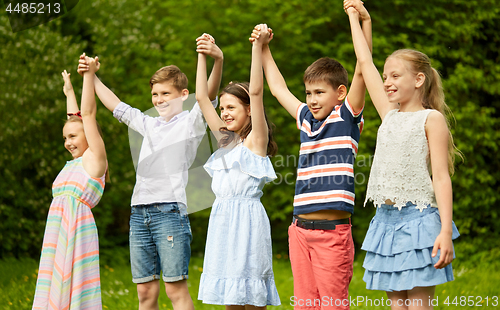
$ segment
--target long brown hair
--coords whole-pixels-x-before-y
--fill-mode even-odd
[[[454,144],[452,135],[450,129],[450,120],[455,118],[454,117],[451,110],[445,102],[445,97],[439,72],[431,66],[431,62],[428,56],[421,52],[409,49],[401,49],[393,52],[387,59],[394,57],[406,61],[409,65],[409,70],[416,74],[420,72],[425,75],[425,79],[424,83],[420,89],[421,93],[421,98],[424,108],[437,110],[445,116],[448,128],[449,137],[448,142],[448,169],[450,174],[454,175],[454,167],[455,157],[457,156],[463,159],[463,155]]]
[[[221,91],[220,96],[221,97],[226,94],[230,94],[238,98],[240,103],[245,107],[250,107],[249,87],[249,83],[247,82],[240,83],[236,82],[231,82]],[[273,130],[274,124],[270,123],[266,113],[264,113],[266,122],[268,129],[268,136],[267,155],[274,156],[277,152],[278,148],[276,143],[273,137]],[[232,131],[228,130],[227,127],[222,127],[219,129],[224,136],[220,139],[218,143],[219,147],[224,147],[228,145],[236,139],[238,135]],[[252,130],[252,124],[251,120],[248,124],[243,127],[240,133],[240,138],[244,140]]]
[[[73,123],[73,122],[77,123],[81,123],[83,127],[83,122],[81,118],[76,115],[71,115],[66,119],[65,124],[69,123]],[[109,182],[111,182],[109,170],[109,165],[106,169],[105,176],[105,182],[111,183]],[[97,122],[96,120],[97,129],[102,139],[103,138],[103,134],[101,128]]]

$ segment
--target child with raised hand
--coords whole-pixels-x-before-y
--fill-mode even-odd
[[[206,55],[212,56],[218,53],[218,47],[205,35],[197,39],[198,64],[197,73],[196,96],[208,124],[218,141],[220,149],[213,154],[204,167],[213,179],[212,188],[216,196],[210,216],[203,270],[200,282],[198,299],[209,304],[225,305],[227,309],[249,309],[271,305],[281,305],[275,284],[272,268],[272,249],[269,219],[260,199],[264,185],[276,178],[269,156],[276,154],[277,147],[272,137],[272,131],[264,110],[263,97],[262,44],[269,35],[267,25],[259,25],[261,38],[253,42],[250,84],[232,82],[223,89],[220,95],[220,117],[210,102],[207,90],[206,63]]]
[[[47,224],[44,236],[33,309],[102,309],[99,267],[99,250],[97,229],[91,209],[97,205],[103,194],[107,172],[107,163],[105,147],[96,119],[96,106],[92,76],[97,69],[96,59],[88,59],[89,71],[84,77],[81,111],[79,109],[70,79],[70,74],[65,70],[62,74],[65,83],[63,89],[67,99],[67,120],[63,128],[64,146],[71,154],[74,160],[68,161],[56,178],[52,186],[53,198],[48,215]]]
[[[356,67],[349,92],[347,92],[348,74],[344,67],[336,60],[326,57],[318,59],[307,68],[303,78],[306,90],[306,103],[303,103],[291,93],[272,56],[268,43],[270,36],[263,44],[263,67],[270,90],[280,103],[295,119],[301,142],[294,201],[293,219],[288,231],[290,258],[294,281],[294,297],[291,304],[297,309],[349,309],[349,299],[348,290],[353,271],[354,247],[352,238],[350,217],[354,210],[354,163],[363,122],[362,114],[364,105],[365,87],[361,71]],[[371,46],[371,19],[366,9],[362,16],[363,34]],[[252,40],[259,37],[257,29],[252,35]]]
[[[344,8],[349,16],[356,55],[372,101],[382,120],[378,133],[375,155],[369,178],[365,202],[371,200],[377,208],[376,215],[372,220],[362,247],[367,252],[364,263],[365,272],[364,279],[369,289],[386,291],[394,309],[432,309],[430,301],[434,296],[435,286],[453,280],[451,261],[454,257],[452,240],[460,236],[452,219],[452,189],[450,175],[453,171],[454,146],[444,113],[449,110],[445,103],[439,74],[431,65],[429,58],[421,52],[406,49],[394,51],[386,60],[382,80],[374,64],[366,42],[359,27],[358,0],[345,0]]]
[[[122,122],[144,137],[140,152],[136,174],[136,182],[131,201],[130,232],[129,237],[132,281],[136,283],[140,310],[158,309],[158,299],[160,292],[160,278],[165,284],[165,291],[175,309],[189,310],[194,308],[188,288],[188,268],[190,260],[192,235],[187,210],[187,199],[185,190],[188,182],[188,170],[195,159],[198,147],[207,131],[199,105],[195,104],[191,111],[183,111],[183,103],[188,97],[188,78],[176,65],[169,65],[161,68],[155,72],[149,81],[152,104],[158,112],[159,117],[152,117],[123,102],[96,77],[94,77],[95,89],[99,98],[118,121]],[[223,57],[221,52],[215,60],[209,84],[208,96],[214,105],[221,78]],[[85,72],[89,68],[84,54],[79,59],[79,73]]]

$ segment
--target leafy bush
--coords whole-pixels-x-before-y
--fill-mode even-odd
[[[251,50],[247,39],[254,24],[266,22],[276,33],[270,48],[292,92],[305,100],[302,75],[306,67],[318,57],[329,56],[338,59],[352,75],[355,61],[348,21],[340,2],[320,1],[278,0],[270,2],[225,0],[186,1],[160,0],[144,2],[121,0],[82,1],[62,19],[14,34],[10,33],[6,16],[0,16],[0,119],[0,217],[0,256],[29,256],[38,258],[51,194],[50,184],[69,157],[63,147],[61,133],[65,109],[60,72],[65,69],[72,72],[74,89],[80,94],[81,80],[76,73],[78,54],[100,55],[102,66],[98,75],[121,99],[142,110],[151,108],[148,79],[162,65],[177,64],[190,79],[189,89],[194,92],[196,61],[195,38],[204,32],[211,33],[225,54],[223,83],[248,80]],[[432,0],[424,2],[399,0],[390,5],[386,2],[372,1],[366,3],[373,20],[374,60],[380,70],[387,55],[398,48],[415,48],[429,55],[434,65],[442,74],[448,103],[457,119],[453,132],[457,146],[465,154],[465,161],[458,164],[453,180],[454,198],[454,219],[462,235],[458,242],[466,253],[487,251],[500,245],[497,204],[499,197],[500,164],[497,154],[500,137],[499,119],[500,101],[500,59],[498,47],[500,43],[500,8],[494,0],[474,1],[446,1]],[[126,126],[118,123],[106,109],[98,105],[98,119],[103,128],[113,183],[106,185],[105,195],[94,211],[99,231],[101,247],[105,249],[127,244],[129,207],[135,176],[129,149]],[[293,156],[298,156],[299,136],[294,121],[267,90],[265,97],[267,112],[275,125],[279,154],[273,160],[278,175],[291,181],[266,186],[263,200],[272,223],[275,252],[287,252],[287,227],[291,219],[296,164]],[[353,218],[355,243],[360,246],[374,210],[370,207],[362,208],[379,119],[368,97],[364,114],[366,124],[361,138],[355,172],[358,177],[356,211]],[[194,237],[193,252],[203,253],[208,211],[191,214]]]

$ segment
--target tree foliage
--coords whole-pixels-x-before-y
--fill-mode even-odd
[[[342,1],[320,1],[278,0],[265,2],[252,0],[198,0],[172,1],[91,0],[81,2],[63,18],[14,34],[9,29],[7,16],[0,14],[0,144],[0,217],[0,256],[39,255],[48,207],[51,199],[50,187],[54,178],[70,157],[64,150],[61,135],[65,109],[60,71],[70,70],[76,92],[81,95],[81,79],[76,73],[77,57],[83,52],[100,57],[102,65],[98,75],[122,100],[142,110],[151,108],[149,78],[159,68],[170,63],[178,66],[188,75],[190,92],[194,92],[196,61],[195,38],[204,32],[212,34],[225,54],[223,83],[248,80],[251,51],[247,38],[255,24],[266,22],[276,33],[270,47],[291,91],[299,98],[305,100],[302,76],[308,65],[318,58],[328,56],[338,59],[352,75],[355,60],[347,15],[342,11]],[[447,101],[457,119],[452,130],[456,144],[463,153],[466,161],[459,162],[453,179],[454,199],[454,219],[462,235],[457,244],[457,256],[462,257],[480,251],[488,251],[499,244],[498,211],[500,168],[497,152],[500,138],[499,118],[500,104],[500,8],[495,1],[431,0],[425,2],[395,0],[391,1],[365,1],[373,22],[374,61],[381,71],[386,56],[398,48],[414,48],[428,54],[442,75]],[[103,128],[112,180],[107,186],[102,201],[94,210],[100,236],[101,248],[127,244],[129,207],[135,176],[128,143],[127,127],[117,122],[101,104],[98,109],[98,119]],[[266,186],[263,201],[272,223],[275,251],[287,252],[287,230],[291,217],[300,136],[294,122],[267,90],[265,97],[267,113],[276,126],[275,135],[280,152],[273,160],[279,179],[273,184]],[[356,209],[353,219],[355,243],[360,246],[374,210],[370,207],[362,208],[377,131],[380,121],[368,97],[364,114],[366,124],[362,134],[355,169],[357,185]],[[203,252],[208,211],[191,214],[194,238],[193,252]]]

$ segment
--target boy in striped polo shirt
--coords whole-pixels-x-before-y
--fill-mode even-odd
[[[347,91],[348,77],[347,72],[339,62],[330,58],[321,58],[309,66],[305,72],[306,104],[299,101],[289,90],[273,58],[267,43],[263,48],[263,65],[270,90],[280,103],[296,120],[300,134],[301,144],[294,202],[293,222],[289,228],[289,245],[290,257],[294,279],[294,294],[290,303],[298,309],[349,309],[348,287],[352,277],[352,267],[354,256],[354,245],[352,239],[350,217],[354,210],[354,178],[353,167],[363,123],[362,115],[365,93],[365,84],[360,71],[356,68],[349,93]],[[371,19],[365,8],[360,9],[365,37],[371,47]]]

